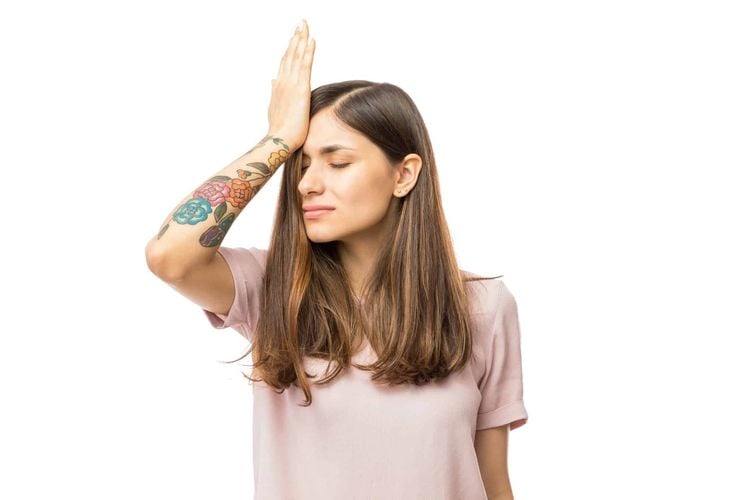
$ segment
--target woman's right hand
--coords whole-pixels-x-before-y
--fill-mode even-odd
[[[272,81],[272,93],[271,100],[268,110],[269,133],[279,137],[289,146],[292,152],[303,145],[308,132],[311,94],[311,70],[315,46],[315,40],[309,37],[309,30],[306,20],[302,20],[302,29],[297,28],[281,61],[277,78]]]

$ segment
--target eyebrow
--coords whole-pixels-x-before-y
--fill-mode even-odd
[[[320,154],[326,154],[337,151],[342,149],[351,150],[355,149],[338,144],[334,144],[326,146],[320,148],[319,151]],[[310,156],[303,152],[303,156],[308,157]]]

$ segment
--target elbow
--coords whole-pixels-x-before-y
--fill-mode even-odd
[[[151,273],[155,275],[165,282],[172,282],[180,278],[180,274],[175,271],[168,263],[165,254],[161,252],[153,250],[150,245],[147,245],[144,253],[147,266]]]

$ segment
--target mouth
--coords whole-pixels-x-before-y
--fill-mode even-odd
[[[307,220],[317,219],[321,217],[326,215],[335,209],[319,209],[315,210],[304,210],[304,218]]]

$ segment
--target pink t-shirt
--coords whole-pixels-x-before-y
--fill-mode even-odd
[[[290,385],[281,396],[264,383],[253,383],[253,451],[255,500],[487,500],[474,447],[475,431],[508,424],[511,430],[525,424],[528,418],[523,399],[520,335],[516,301],[501,279],[468,283],[477,290],[471,305],[475,336],[472,362],[465,369],[442,380],[418,387],[410,384],[388,387],[377,385],[369,379],[371,373],[349,366],[327,385],[311,385],[313,404],[307,407],[298,406],[305,398],[301,389]],[[217,252],[226,260],[233,275],[235,287],[234,301],[226,316],[203,310],[214,328],[233,328],[251,342],[259,314],[259,297],[267,256],[266,249],[220,247]],[[328,361],[304,357],[307,373],[324,375]],[[371,346],[365,341],[365,347],[353,356],[353,362],[364,364],[375,360]]]

